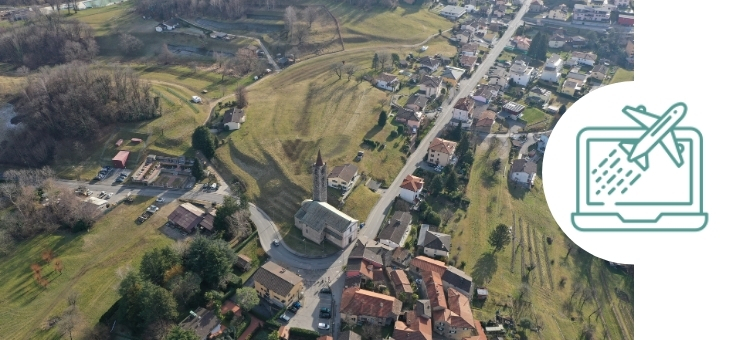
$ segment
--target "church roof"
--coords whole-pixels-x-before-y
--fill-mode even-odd
[[[320,166],[325,164],[324,163],[321,156],[320,150],[319,148],[316,162],[316,165]]]
[[[358,221],[340,211],[326,202],[307,200],[302,203],[301,207],[294,217],[309,227],[319,232],[323,231],[327,227],[342,235],[351,225]]]

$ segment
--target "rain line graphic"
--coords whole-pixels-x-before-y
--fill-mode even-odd
[[[621,194],[625,194],[628,190],[630,186],[634,185],[642,176],[640,168],[633,169],[627,164],[619,164],[623,159],[616,154],[620,151],[616,147],[599,164],[597,168],[593,169],[591,173],[595,178],[595,186],[600,188],[594,194],[599,195],[609,188],[606,194],[611,195],[617,191]],[[625,165],[628,169],[623,168]],[[598,174],[602,169],[602,173]]]

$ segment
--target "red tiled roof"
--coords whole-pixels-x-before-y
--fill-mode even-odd
[[[471,107],[473,103],[471,98],[469,97],[459,98],[458,100],[454,106],[455,109],[461,110],[470,111]]]
[[[222,315],[224,315],[230,311],[234,312],[235,315],[241,316],[241,308],[238,306],[233,302],[229,300],[226,300],[222,305],[220,310]]]
[[[406,274],[401,269],[397,269],[390,272],[390,277],[394,284],[398,293],[402,292],[407,293],[413,293],[410,283]]]
[[[406,312],[406,322],[396,321],[393,334],[393,339],[398,340],[432,340],[432,324],[431,320],[425,317],[417,317],[414,312]]]
[[[423,272],[422,274],[423,280],[426,286],[428,298],[433,309],[437,307],[447,308],[447,304],[445,298],[443,285],[440,274],[436,272]]]
[[[352,287],[344,290],[341,301],[340,310],[343,314],[366,316],[381,318],[395,317],[400,314],[402,303],[397,299],[390,296],[361,289],[357,287]]]
[[[428,149],[435,152],[439,152],[451,155],[454,154],[455,148],[456,150],[457,143],[439,138],[435,138],[431,143]]]
[[[405,179],[403,181],[401,185],[401,188],[409,190],[415,192],[417,192],[423,188],[424,181],[422,178],[411,175],[407,175]]]
[[[453,288],[449,288],[447,292],[448,294],[448,307],[453,313],[449,322],[453,327],[474,328],[475,323],[469,299],[464,295],[463,295]]]
[[[438,261],[425,256],[418,256],[411,260],[410,265],[418,268],[422,271],[432,271],[437,273],[441,276],[447,269],[447,268],[444,262]]]

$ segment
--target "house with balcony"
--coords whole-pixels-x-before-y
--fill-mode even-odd
[[[393,92],[397,91],[400,87],[400,80],[394,75],[387,73],[381,73],[376,79],[376,83],[375,85],[379,88],[389,91]]]
[[[608,5],[591,5],[575,4],[573,12],[572,20],[574,24],[582,24],[585,22],[608,23],[610,22],[612,7]]]
[[[424,75],[419,83],[420,91],[424,93],[427,98],[433,98],[438,96],[441,94],[441,90],[443,86],[441,77],[435,76]]]
[[[543,72],[540,78],[542,80],[555,83],[559,83],[563,66],[564,63],[559,54],[553,53],[547,60],[544,67]]]
[[[383,326],[393,324],[401,313],[402,302],[394,297],[361,289],[357,287],[351,287],[344,290],[342,294],[340,305],[340,315],[342,320],[350,324],[355,324],[359,322]]]
[[[454,156],[457,145],[457,143],[452,141],[445,140],[440,138],[435,138],[430,144],[428,150],[427,161],[431,163],[443,166],[447,166],[451,161]]]
[[[509,77],[517,84],[521,86],[526,87],[533,79],[535,74],[534,67],[528,66],[526,62],[522,60],[516,60],[509,70]]]
[[[304,288],[302,278],[296,274],[272,261],[268,261],[254,273],[254,287],[260,297],[269,301],[274,305],[282,307],[287,306],[300,299],[300,295]]]
[[[509,176],[511,181],[524,186],[530,189],[534,184],[537,172],[537,164],[529,160],[522,159],[518,159],[513,161],[511,167]]]
[[[468,43],[464,45],[463,45],[461,49],[461,55],[466,56],[477,56],[478,54],[479,47],[477,43]]]
[[[459,98],[453,108],[453,115],[452,119],[456,122],[467,122],[471,119],[471,115],[474,107],[474,100],[470,97]]]
[[[567,20],[569,16],[569,11],[567,5],[563,4],[562,4],[554,8],[548,12],[547,18],[550,19],[554,20],[567,21]]]
[[[354,185],[358,177],[358,167],[350,163],[334,167],[328,176],[328,186],[337,189],[344,191],[350,190]]]
[[[570,59],[565,63],[570,66],[582,65],[593,66],[598,58],[597,54],[591,52],[587,52],[573,51],[571,55]]]

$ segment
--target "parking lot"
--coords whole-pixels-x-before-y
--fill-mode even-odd
[[[324,323],[332,326],[337,312],[334,307],[333,294],[325,293],[319,293],[319,285],[314,285],[307,290],[305,294],[311,294],[311,296],[305,296],[300,303],[306,303],[295,313],[288,311],[285,313],[290,317],[289,326],[292,327],[315,330],[322,334],[332,334],[332,330],[321,330],[317,327],[319,323]],[[322,308],[326,308],[330,310],[329,318],[322,318],[321,312]]]

